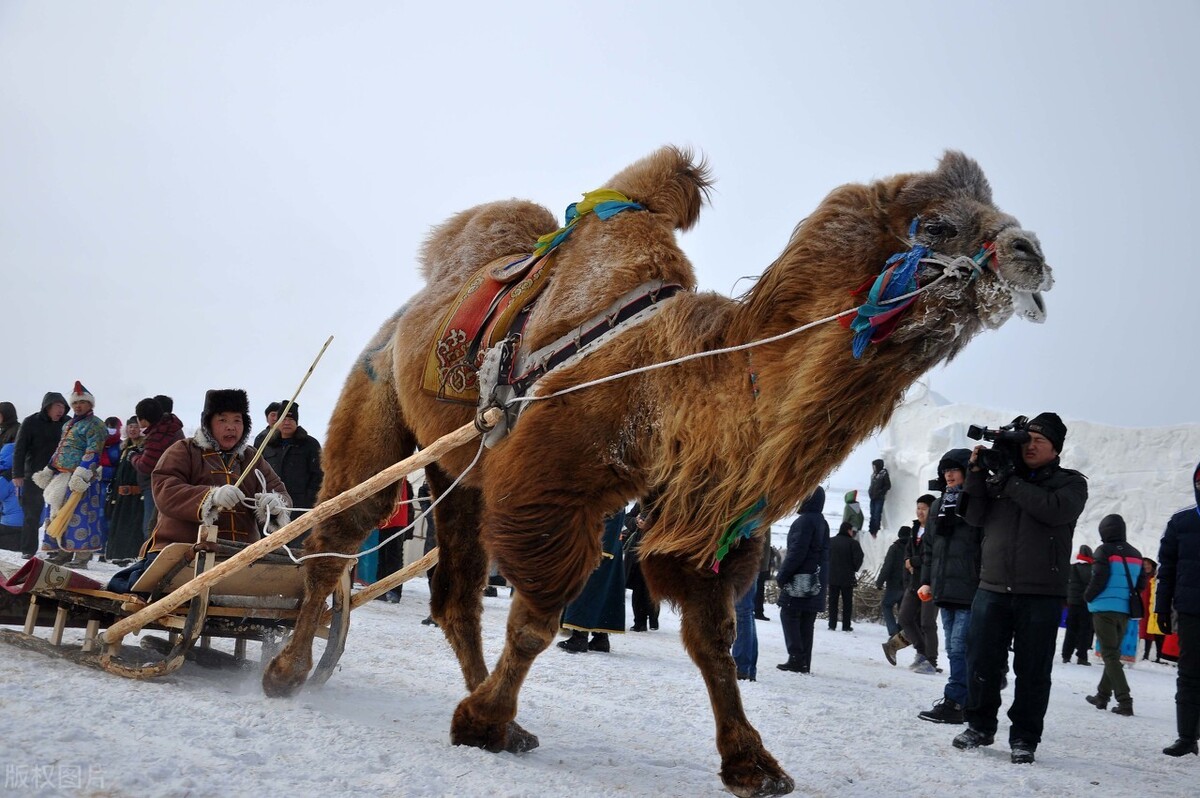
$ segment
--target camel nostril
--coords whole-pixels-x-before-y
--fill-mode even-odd
[[[1022,237],[1015,237],[1011,244],[1011,248],[1014,254],[1018,256],[1034,259],[1041,259],[1041,255],[1038,247],[1033,241]]]

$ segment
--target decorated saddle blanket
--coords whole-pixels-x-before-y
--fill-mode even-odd
[[[509,255],[492,261],[476,272],[460,291],[440,324],[427,359],[422,382],[423,390],[444,401],[476,405],[479,399],[478,371],[488,350],[508,335],[518,317],[530,308],[549,280],[555,258],[552,251],[546,254]]]

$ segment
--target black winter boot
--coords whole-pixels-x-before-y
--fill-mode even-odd
[[[968,726],[966,730],[955,737],[952,742],[953,746],[961,750],[969,750],[984,746],[991,746],[994,742],[994,735],[984,733]]]
[[[804,669],[798,657],[789,657],[788,661],[777,665],[778,670],[791,672],[804,672]]]
[[[1130,699],[1125,701],[1118,701],[1116,706],[1111,709],[1112,713],[1123,716],[1133,716],[1134,714],[1132,700]]]
[[[1109,697],[1098,694],[1094,695],[1085,696],[1085,701],[1098,709],[1102,711],[1106,709],[1109,701]]]
[[[1196,755],[1200,754],[1200,746],[1196,740],[1186,740],[1180,737],[1171,745],[1163,749],[1163,754],[1174,757],[1181,757],[1189,754]]]
[[[588,633],[583,631],[575,630],[568,639],[561,641],[557,644],[559,648],[572,653],[581,653],[588,650]]]
[[[591,651],[596,651],[606,653],[610,653],[610,642],[608,633],[593,633],[591,640],[588,644],[587,648]]]
[[[958,725],[965,723],[963,711],[963,706],[947,698],[943,699],[935,703],[932,709],[919,713],[919,719],[931,722]]]

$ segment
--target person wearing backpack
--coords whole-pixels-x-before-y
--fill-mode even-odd
[[[1144,579],[1141,553],[1126,540],[1126,523],[1120,515],[1110,513],[1101,520],[1099,527],[1102,544],[1094,552],[1091,580],[1084,594],[1090,612],[1104,667],[1095,695],[1085,697],[1086,701],[1102,711],[1114,695],[1117,703],[1111,712],[1124,716],[1134,715],[1131,693],[1120,658],[1120,649],[1130,618],[1141,617],[1141,601],[1140,590]]]

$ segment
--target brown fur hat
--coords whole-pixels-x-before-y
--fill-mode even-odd
[[[251,428],[250,407],[248,397],[245,391],[240,389],[213,389],[207,391],[201,418],[201,426],[211,434],[211,421],[214,416],[226,412],[236,412],[242,415],[244,427],[244,438],[250,434]]]

